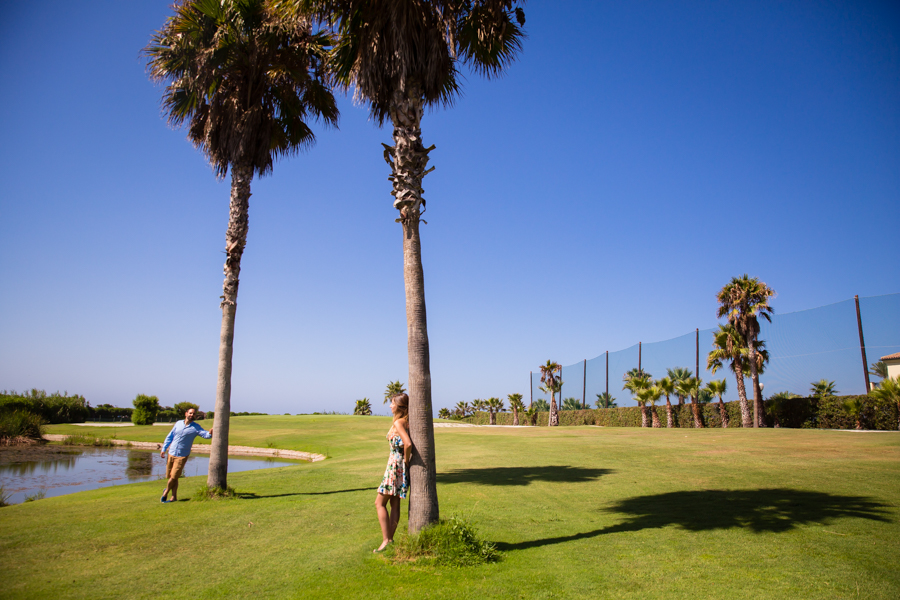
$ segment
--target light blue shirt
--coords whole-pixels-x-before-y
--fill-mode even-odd
[[[197,434],[205,439],[209,439],[213,436],[194,421],[187,426],[183,420],[176,423],[166,438],[162,451],[163,452],[170,448],[169,455],[177,457],[189,457],[192,445]]]

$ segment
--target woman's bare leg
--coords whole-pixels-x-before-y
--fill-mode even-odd
[[[376,551],[381,551],[390,543],[392,535],[391,524],[391,520],[386,505],[391,497],[378,493],[376,497],[376,510],[383,537],[383,542]]]
[[[389,523],[389,539],[392,543],[394,534],[398,526],[400,518],[400,497],[396,496],[389,496],[391,508]]]

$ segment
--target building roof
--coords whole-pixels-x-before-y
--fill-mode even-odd
[[[882,361],[887,360],[895,360],[900,359],[900,352],[892,354],[886,356],[882,356],[881,359]]]

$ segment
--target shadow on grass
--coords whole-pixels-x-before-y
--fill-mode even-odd
[[[538,467],[497,467],[462,469],[445,472],[437,474],[437,483],[476,483],[485,485],[508,486],[523,486],[528,485],[533,481],[560,482],[570,482],[574,483],[591,481],[614,472],[610,469],[594,468],[585,468],[566,466],[540,466]]]
[[[360,488],[339,490],[335,490],[319,492],[300,492],[279,494],[261,495],[251,492],[237,492],[237,496],[242,499],[254,499],[273,498],[310,495],[327,495],[343,493],[367,491],[376,491],[372,486],[367,488]]]
[[[637,531],[675,525],[692,532],[722,529],[747,529],[755,533],[769,532],[778,533],[789,531],[800,525],[830,523],[837,519],[856,518],[882,522],[891,522],[884,509],[886,505],[867,497],[835,495],[824,493],[778,488],[779,489],[686,491],[629,498],[621,501],[604,510],[626,516],[627,520],[616,525],[582,533],[515,543],[496,542],[497,548],[502,551],[525,549],[596,537],[605,534]]]

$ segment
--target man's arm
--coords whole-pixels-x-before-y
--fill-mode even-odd
[[[198,423],[193,423],[193,424],[197,431],[198,436],[199,434],[203,439],[208,439],[212,438],[212,433],[213,427],[208,431],[204,430]]]
[[[162,457],[164,457],[167,449],[172,442],[174,438],[175,430],[177,423],[176,422],[176,426],[174,426],[166,438],[160,455]]]

